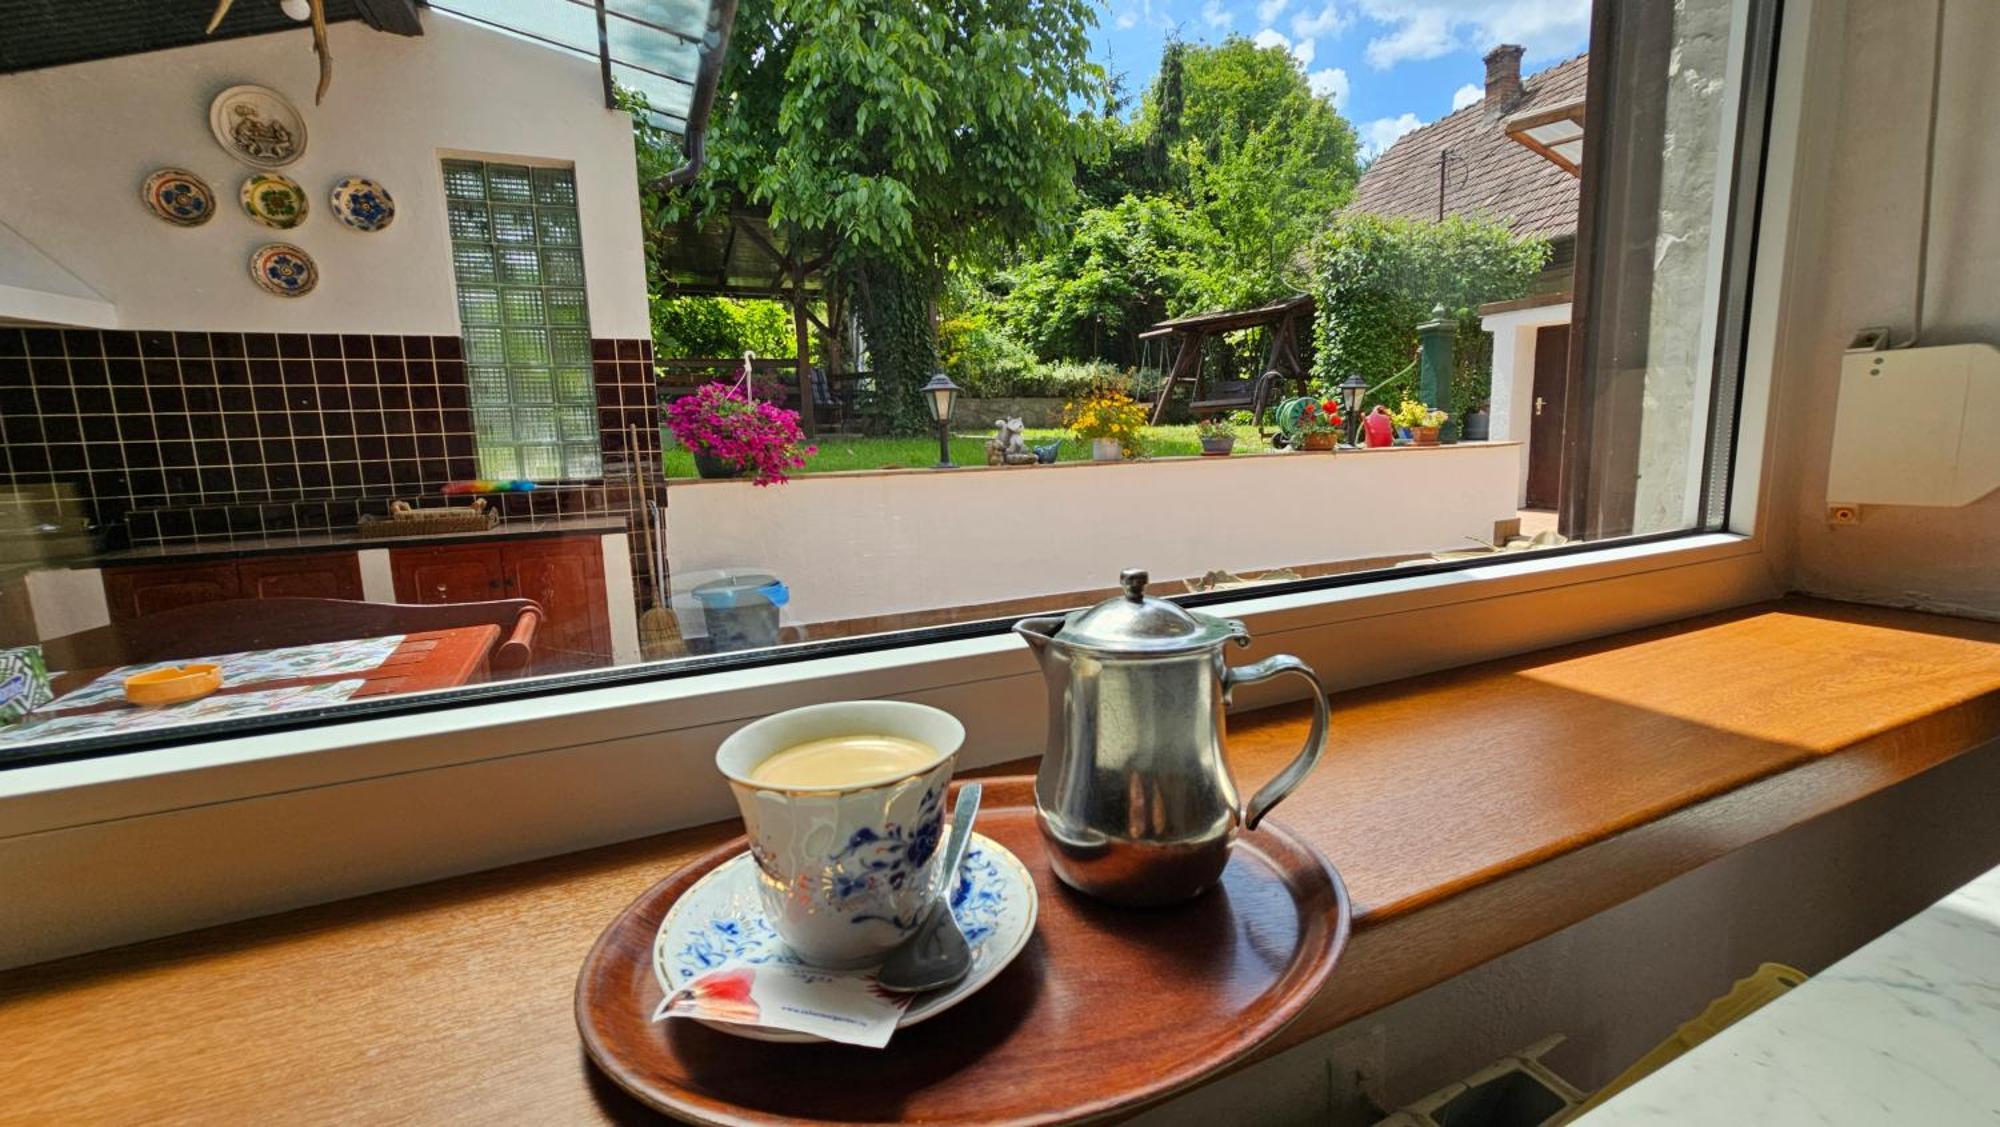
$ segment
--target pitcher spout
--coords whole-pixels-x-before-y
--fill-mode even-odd
[[[1048,663],[1051,652],[1050,641],[1066,622],[1063,616],[1043,616],[1023,619],[1014,623],[1013,630],[1028,643],[1031,651],[1046,671],[1049,667]]]

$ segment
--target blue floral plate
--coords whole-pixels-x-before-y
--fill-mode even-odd
[[[762,911],[752,858],[746,850],[697,881],[670,907],[657,932],[654,948],[654,973],[665,995],[671,996],[699,974],[731,961],[797,963],[803,961],[781,942]],[[948,1009],[977,992],[1020,954],[1032,934],[1039,905],[1031,873],[1009,850],[984,835],[975,833],[951,901],[953,913],[972,949],[973,963],[968,975],[952,987],[918,996],[901,1018],[898,1028],[914,1025]],[[772,1042],[813,1042],[821,1039],[805,1034],[715,1023],[710,1027],[734,1035]]]

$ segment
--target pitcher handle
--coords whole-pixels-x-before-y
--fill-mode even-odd
[[[1314,718],[1303,748],[1290,763],[1255,793],[1243,815],[1244,829],[1254,830],[1268,812],[1302,782],[1317,763],[1325,748],[1330,720],[1330,708],[1327,693],[1313,670],[1296,656],[1279,655],[1239,667],[1225,667],[1223,673],[1224,698],[1235,685],[1262,682],[1288,673],[1303,677],[1313,688]]]

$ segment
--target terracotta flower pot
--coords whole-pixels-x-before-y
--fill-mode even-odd
[[[1328,431],[1306,433],[1300,437],[1299,448],[1308,451],[1330,451],[1336,448],[1338,435],[1334,432]]]
[[[1410,427],[1413,444],[1419,446],[1434,446],[1439,444],[1440,427]]]

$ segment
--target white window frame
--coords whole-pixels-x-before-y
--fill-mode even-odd
[[[1046,694],[1026,647],[1010,635],[996,635],[264,733],[0,772],[0,897],[15,924],[0,931],[1,967],[730,818],[734,806],[709,761],[719,737],[749,719],[805,703],[851,697],[903,697],[952,709],[969,729],[961,766],[979,766],[1039,754]],[[1294,652],[1316,667],[1334,692],[1736,606],[1782,594],[1790,568],[1773,491],[1772,372],[1783,369],[1784,331],[1794,277],[1795,181],[1810,124],[1805,117],[1813,6],[1794,0],[1780,30],[1728,530],[1438,573],[1394,575],[1357,585],[1244,599],[1204,610],[1245,619],[1263,652]],[[1237,707],[1256,707],[1286,698],[1245,688]],[[1329,754],[1340,755],[1338,712]]]

